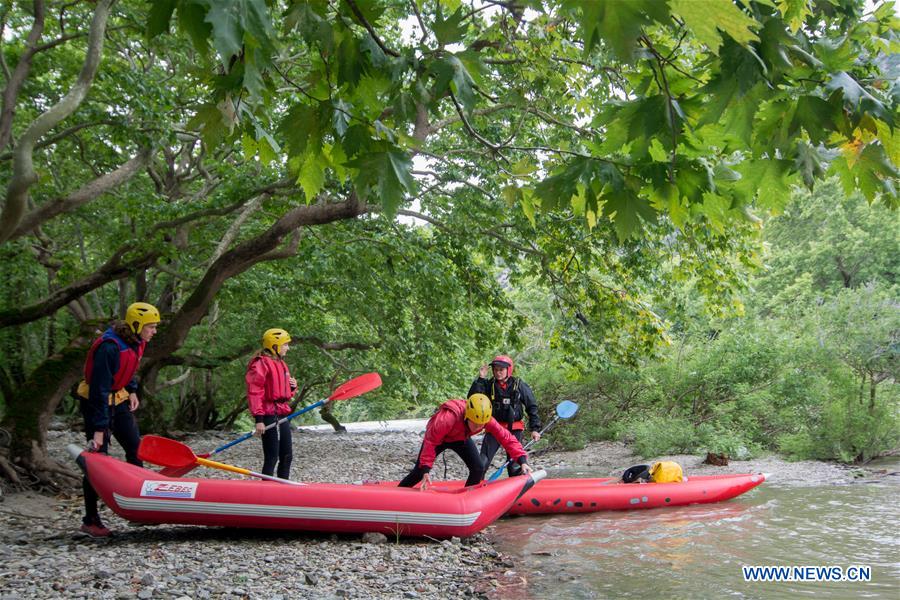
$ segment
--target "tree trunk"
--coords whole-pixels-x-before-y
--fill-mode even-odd
[[[870,372],[870,384],[869,405],[868,409],[870,414],[874,413],[876,400],[876,388],[878,384],[875,379],[875,374]]]
[[[51,418],[62,398],[81,377],[86,353],[92,341],[93,328],[86,327],[62,351],[50,356],[29,375],[7,399],[7,411],[1,425],[10,435],[9,462],[3,467],[6,477],[16,483],[20,483],[17,473],[27,474],[36,479],[38,483],[56,489],[75,484],[81,479],[72,467],[58,463],[46,453],[46,432]]]

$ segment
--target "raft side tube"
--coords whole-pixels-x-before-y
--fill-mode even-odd
[[[540,470],[532,472],[527,481],[520,492],[516,497],[516,501],[520,498],[532,488],[535,484],[543,479],[547,477],[547,471],[541,468]]]

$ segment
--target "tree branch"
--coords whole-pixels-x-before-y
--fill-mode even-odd
[[[352,349],[359,350],[369,350],[381,347],[380,343],[344,342],[326,342],[315,336],[304,336],[300,337],[293,337],[294,342],[309,344],[321,349],[336,351]]]
[[[30,188],[38,179],[33,162],[33,149],[40,138],[75,111],[84,99],[93,81],[100,63],[106,26],[111,7],[115,0],[98,0],[90,28],[87,53],[79,76],[67,94],[57,103],[35,119],[20,138],[14,152],[12,174],[8,186],[3,210],[0,214],[0,243],[7,241],[18,226],[26,210]]]
[[[23,217],[19,225],[7,239],[13,240],[27,234],[47,221],[63,213],[71,211],[97,198],[124,183],[149,164],[153,151],[147,147],[139,151],[137,155],[111,172],[104,174],[80,188],[66,198],[50,202],[30,212]]]
[[[145,354],[146,370],[158,367],[156,363],[182,346],[191,328],[204,318],[213,299],[228,279],[242,273],[268,257],[278,257],[278,249],[285,237],[301,227],[330,223],[335,221],[354,218],[366,212],[366,207],[360,203],[354,191],[346,201],[334,203],[319,202],[313,205],[300,205],[289,211],[280,218],[267,230],[224,253],[210,265],[201,281],[176,314],[168,322]]]
[[[37,53],[36,46],[43,32],[45,19],[44,0],[33,0],[34,21],[26,40],[26,48],[19,60],[4,89],[2,99],[2,108],[0,108],[0,150],[5,149],[10,142],[12,130],[12,125],[16,110],[16,104],[19,93],[30,71],[33,56]]]
[[[456,231],[444,223],[432,217],[419,212],[402,209],[397,211],[397,214],[423,220],[453,235],[464,237],[471,237],[472,233],[471,230],[461,231]],[[494,238],[511,247],[524,253],[536,255],[543,255],[540,251],[532,247],[524,246],[508,239],[499,234],[492,229],[478,229],[478,234]],[[370,207],[374,213],[376,207]]]
[[[61,140],[83,129],[101,125],[119,125],[119,122],[111,120],[102,120],[94,122],[83,123],[69,127],[60,132],[41,141],[35,144],[34,149],[40,149],[52,145]],[[10,160],[13,156],[13,152],[7,152],[0,155],[0,160],[5,161]]]
[[[357,20],[367,31],[375,43],[387,54],[394,57],[398,57],[401,55],[396,51],[387,47],[374,30],[371,24],[367,21],[354,0],[344,0]]]
[[[111,281],[121,279],[131,274],[136,270],[149,268],[160,255],[159,251],[153,250],[140,255],[123,263],[122,258],[126,252],[133,249],[133,244],[129,243],[122,247],[103,265],[93,273],[66,286],[53,291],[48,297],[37,303],[28,306],[0,311],[0,328],[31,322],[47,316],[90,291]]]
[[[223,355],[215,356],[181,355],[170,355],[160,360],[160,366],[186,366],[191,368],[208,369],[213,369],[221,367],[249,354],[255,350],[257,346],[248,344],[241,347],[232,352]]]

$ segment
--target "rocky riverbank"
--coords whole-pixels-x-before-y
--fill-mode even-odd
[[[460,598],[497,596],[497,587],[516,578],[516,565],[493,549],[490,529],[469,539],[445,541],[392,539],[368,540],[360,536],[210,529],[178,526],[134,527],[103,508],[101,515],[115,534],[110,540],[94,541],[77,532],[82,508],[80,490],[53,498],[24,492],[0,497],[0,600],[43,598],[234,598]],[[420,431],[349,432],[338,435],[328,431],[296,431],[292,479],[349,483],[366,479],[400,479],[410,468],[421,443]],[[680,461],[687,474],[753,472],[771,472],[774,481],[792,485],[850,482],[868,472],[819,462],[790,463],[774,458],[737,462],[725,467],[702,466],[696,456],[665,457]],[[619,443],[596,443],[576,452],[548,452],[535,457],[532,464],[566,476],[597,476],[620,473],[624,467],[642,462]],[[250,440],[219,455],[228,462],[258,471],[262,455],[258,440]],[[51,430],[49,442],[53,455],[69,465],[65,445],[82,441],[77,433]],[[465,477],[465,466],[450,452],[445,461],[439,458],[433,471],[437,479]],[[203,433],[184,440],[197,452],[206,451],[234,438],[231,434]],[[203,477],[231,477],[230,473],[202,468]]]

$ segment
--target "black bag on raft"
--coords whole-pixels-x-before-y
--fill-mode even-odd
[[[651,478],[650,473],[650,465],[643,464],[645,465],[639,465],[633,466],[625,470],[622,476],[622,483],[630,483],[649,482]]]

